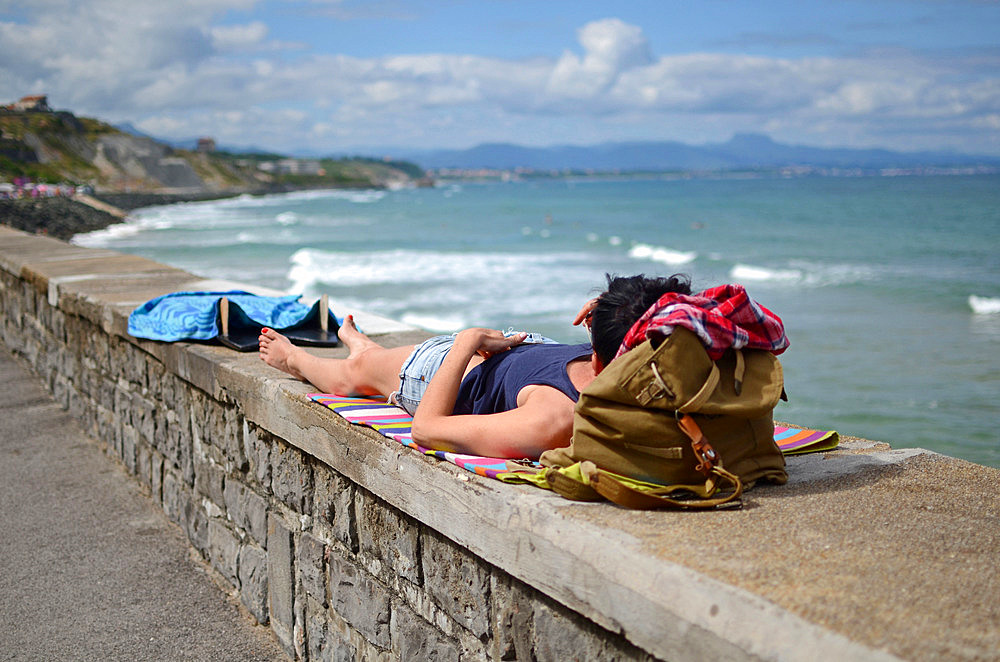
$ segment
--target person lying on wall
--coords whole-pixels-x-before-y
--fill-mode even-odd
[[[615,357],[631,327],[666,293],[691,294],[690,277],[680,274],[665,278],[607,276],[608,289],[580,309],[572,323],[589,328],[592,343],[565,345],[525,332],[507,335],[494,329],[470,328],[453,335],[436,336],[417,345],[385,348],[359,331],[349,315],[337,334],[349,351],[347,359],[321,358],[310,354],[270,328],[263,329],[259,337],[259,355],[264,362],[330,394],[384,397],[413,415],[412,440],[426,448],[501,458],[536,458],[546,450],[568,446],[572,435],[574,406],[581,393]]]

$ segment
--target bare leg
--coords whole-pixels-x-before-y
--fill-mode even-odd
[[[398,388],[400,368],[413,350],[413,345],[385,349],[356,329],[352,316],[348,316],[337,335],[350,351],[347,359],[337,359],[317,357],[294,345],[284,336],[271,329],[263,329],[259,338],[260,359],[269,365],[285,372],[298,379],[309,382],[324,392],[346,395],[379,395],[387,397]]]

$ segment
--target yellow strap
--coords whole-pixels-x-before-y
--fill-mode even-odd
[[[684,509],[703,509],[725,507],[742,507],[741,497],[743,489],[741,479],[720,467],[714,467],[711,475],[704,484],[663,486],[632,479],[605,471],[588,461],[582,461],[565,468],[550,468],[538,475],[544,479],[539,481],[532,480],[537,486],[551,489],[565,498],[583,501],[594,501],[606,499],[626,508],[635,509],[673,508]],[[694,499],[677,499],[670,496],[679,493],[686,493],[696,495]],[[725,496],[714,497],[722,488],[730,491]]]
[[[689,491],[686,486],[668,486],[656,491],[644,491],[636,489],[619,480],[612,474],[600,470],[595,474],[590,476],[590,486],[600,495],[617,504],[630,509],[652,509],[669,507],[683,509],[706,509],[724,507],[743,507],[741,498],[743,487],[740,478],[720,467],[713,467],[713,478],[708,481],[712,484],[711,493],[715,495],[719,490],[722,482],[716,482],[715,477],[725,481],[732,491],[724,496],[694,499],[675,499],[666,495],[682,491]]]

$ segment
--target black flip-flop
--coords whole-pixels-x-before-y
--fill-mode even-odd
[[[243,352],[256,351],[259,346],[259,336],[263,325],[248,316],[240,306],[223,297],[218,301],[216,323],[221,332],[217,338],[220,343],[237,351]],[[321,347],[332,347],[340,344],[337,336],[339,325],[334,315],[329,311],[325,294],[321,299],[315,303],[305,317],[296,324],[275,330],[284,335],[294,344]],[[326,325],[322,324],[324,313],[326,317]]]

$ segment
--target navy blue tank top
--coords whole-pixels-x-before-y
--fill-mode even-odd
[[[575,401],[579,400],[579,393],[569,378],[566,367],[571,361],[590,355],[593,351],[590,344],[569,345],[551,344],[519,345],[506,352],[494,356],[472,369],[461,383],[454,414],[490,414],[511,410],[517,407],[517,396],[521,389],[529,385],[544,385],[554,387]]]

